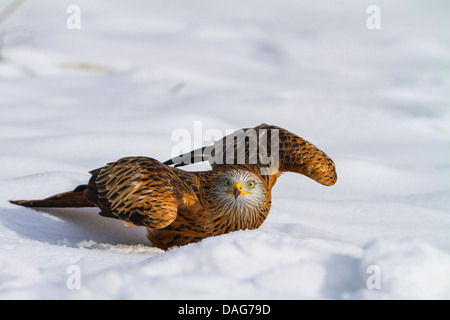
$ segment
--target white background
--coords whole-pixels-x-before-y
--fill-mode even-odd
[[[41,299],[211,299],[218,298],[273,299],[421,299],[450,298],[450,26],[448,22],[449,3],[445,1],[345,1],[209,1],[38,1],[27,1],[0,25],[1,47],[0,74],[0,298]],[[124,156],[143,155],[165,161],[178,143],[170,138],[175,129],[194,130],[194,121],[201,121],[203,131],[235,129],[266,123],[277,125],[296,133],[325,151],[336,163],[338,183],[328,188],[298,174],[284,174],[273,189],[273,207],[267,220],[259,230],[236,232],[165,252],[149,246],[143,228],[126,227],[122,222],[100,217],[95,209],[49,210],[37,211],[12,205],[7,199],[35,199],[70,190],[89,180],[89,171]],[[368,30],[366,8],[373,3],[381,8],[381,30]],[[74,4],[81,8],[81,30],[67,29],[67,6]],[[381,288],[371,290],[365,285],[372,275],[367,268],[374,265],[380,270]],[[81,289],[68,289],[67,283],[72,264],[79,268]],[[191,170],[209,169],[205,163]],[[9,3],[2,1],[0,11]]]

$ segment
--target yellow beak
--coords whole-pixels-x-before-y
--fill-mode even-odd
[[[236,183],[233,187],[233,189],[227,192],[234,194],[235,198],[239,197],[238,196],[247,194],[249,192],[247,192],[242,189],[242,184],[240,183]]]

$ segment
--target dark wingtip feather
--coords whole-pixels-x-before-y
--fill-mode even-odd
[[[169,166],[175,163],[173,161],[171,158],[170,160],[168,160],[162,163],[165,165]]]
[[[26,207],[33,207],[35,206],[35,202],[31,201],[21,200],[9,200],[10,203],[21,206]]]

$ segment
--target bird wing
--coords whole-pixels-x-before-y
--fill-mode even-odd
[[[334,185],[337,181],[337,177],[335,165],[332,159],[324,152],[308,141],[282,128],[278,128],[279,132],[279,149],[280,171],[285,172],[295,172],[306,176],[323,185],[328,186]],[[278,127],[268,126],[273,128],[275,129]]]
[[[334,162],[328,155],[306,140],[287,130],[273,125],[262,124],[254,128],[241,129],[216,141],[210,146],[203,147],[170,159],[163,164],[181,166],[208,160],[213,169],[221,165],[234,164],[247,164],[259,166],[262,175],[270,175],[282,172],[294,172],[302,174],[324,185],[329,186],[335,184],[337,177]]]
[[[186,202],[185,197],[195,198],[195,194],[185,185],[191,178],[188,172],[168,167],[153,159],[144,157],[126,157],[91,172],[92,176],[85,192],[85,197],[100,207],[101,215],[120,219],[134,225],[158,229],[166,227],[176,219],[178,206]],[[180,171],[185,175],[182,183],[179,175]]]

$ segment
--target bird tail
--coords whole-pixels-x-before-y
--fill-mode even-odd
[[[45,208],[43,207],[64,208],[69,208],[92,207],[97,206],[88,200],[87,200],[84,194],[86,189],[87,189],[87,185],[80,185],[72,191],[57,194],[47,198],[39,200],[10,200],[11,203],[22,206],[27,207],[38,207]]]

